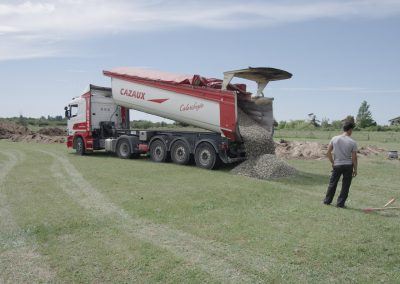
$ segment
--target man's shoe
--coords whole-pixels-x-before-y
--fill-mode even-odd
[[[337,209],[338,208],[346,209],[347,207],[344,205],[336,205]]]
[[[332,204],[324,201],[323,201],[323,204],[328,205]]]

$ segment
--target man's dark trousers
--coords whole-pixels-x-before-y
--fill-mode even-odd
[[[342,188],[339,196],[337,200],[337,207],[344,207],[346,200],[348,196],[350,185],[351,185],[353,169],[353,165],[337,165],[339,166],[334,166],[331,175],[328,188],[324,202],[326,204],[331,204],[334,197],[339,179],[343,174],[342,184]]]

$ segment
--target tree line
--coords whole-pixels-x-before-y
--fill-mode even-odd
[[[341,120],[334,120],[330,121],[329,119],[325,118],[318,120],[315,115],[311,114],[310,119],[306,120],[299,120],[281,121],[277,124],[276,129],[280,130],[284,129],[289,130],[324,130],[328,131],[335,130],[341,130],[343,125],[344,121],[348,120],[352,120],[356,125],[355,130],[376,131],[400,131],[400,125],[395,126],[379,125],[376,122],[373,118],[370,106],[367,101],[363,101],[360,106],[355,120],[353,116],[349,116]]]
[[[287,130],[324,130],[328,131],[335,130],[339,130],[342,128],[344,120],[352,119],[356,124],[355,130],[378,131],[400,131],[400,125],[394,126],[386,126],[378,125],[373,118],[370,106],[366,101],[363,101],[359,108],[356,118],[349,116],[342,120],[334,120],[330,121],[329,119],[325,118],[318,120],[315,115],[311,114],[312,116],[307,120],[300,120],[280,121],[275,124],[275,129],[280,130],[286,129]],[[24,126],[31,126],[44,127],[48,126],[57,127],[63,127],[67,125],[67,119],[60,115],[52,116],[48,115],[47,117],[43,116],[39,118],[25,117],[21,115],[18,117],[7,118],[12,121]],[[159,122],[154,122],[147,120],[134,120],[129,123],[132,129],[146,129],[169,128],[183,128],[187,127],[194,128],[191,125],[180,122],[176,122],[168,123],[163,121]]]
[[[67,119],[60,115],[52,116],[48,115],[47,117],[43,116],[39,118],[26,117],[21,114],[20,116],[7,118],[8,121],[11,121],[23,126],[27,126],[25,127],[32,126],[41,127],[50,126],[54,127],[59,126],[66,126],[67,124]]]

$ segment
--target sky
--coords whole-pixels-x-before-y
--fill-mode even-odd
[[[124,66],[144,67],[177,73],[192,74],[221,78],[224,71],[253,67],[274,67],[293,73],[292,79],[269,83],[264,93],[267,97],[274,97],[274,114],[276,120],[306,119],[308,113],[315,113],[318,119],[341,119],[348,115],[356,115],[363,99],[368,102],[374,118],[379,124],[387,124],[389,119],[400,116],[400,0],[359,0],[269,1],[245,0],[214,1],[116,0],[40,0],[36,1],[0,0],[0,117],[62,115],[64,107],[72,97],[80,96],[89,83],[110,87],[110,78],[102,76],[102,71],[115,67]],[[130,119],[150,119],[158,122],[162,119],[134,111]]]

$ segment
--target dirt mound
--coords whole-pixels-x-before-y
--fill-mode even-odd
[[[363,146],[359,148],[358,153],[362,155],[362,156],[366,156],[377,155],[381,153],[386,152],[386,150],[373,145],[369,145],[367,146]]]
[[[286,177],[296,174],[296,170],[285,162],[275,156],[275,145],[271,133],[262,127],[255,121],[242,111],[239,108],[238,113],[239,130],[243,139],[244,145],[246,151],[247,159],[233,169],[232,168],[232,173],[261,179],[268,179]]]
[[[288,159],[321,159],[326,157],[327,150],[328,148],[328,144],[323,144],[316,142],[305,142],[293,141],[279,140],[281,141],[275,144],[276,148],[276,155],[281,158]]]
[[[31,142],[47,144],[54,143],[65,143],[66,141],[66,137],[64,136],[50,136],[44,135],[37,133],[32,133],[34,134],[24,135],[12,135],[9,139],[14,142]]]
[[[66,136],[66,134],[67,134],[65,129],[57,128],[58,127],[54,127],[52,128],[42,128],[37,132],[40,134],[50,136]]]
[[[283,139],[276,143],[275,144],[275,151],[277,156],[281,158],[288,159],[303,159],[316,160],[325,159],[328,147],[328,144],[324,144],[316,142],[307,142],[291,141],[287,141]],[[358,153],[359,155],[364,156],[378,155],[378,154],[386,151],[387,150],[372,145],[367,146],[363,146],[359,148]]]
[[[19,125],[16,123],[8,121],[0,121],[0,139],[8,139],[12,137],[14,135],[27,135],[31,133],[31,132],[27,127]]]
[[[40,129],[37,133],[33,132],[26,127],[13,122],[7,121],[0,121],[0,139],[8,139],[15,142],[24,142],[49,143],[64,143],[66,140],[66,132],[59,128],[46,128]]]

